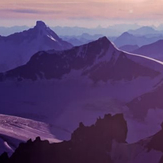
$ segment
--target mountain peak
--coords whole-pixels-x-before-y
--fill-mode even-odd
[[[98,39],[104,41],[109,41],[107,37],[105,36]]]
[[[112,44],[106,36],[102,37],[101,37],[96,40],[89,43],[88,44],[93,46],[91,47],[95,47],[97,46],[100,48],[98,49],[108,48],[110,44],[111,45]]]
[[[100,38],[96,41],[104,43],[109,44],[111,43],[107,37],[105,36]]]
[[[38,34],[38,36],[44,36],[42,35],[47,36],[47,35],[51,36],[56,39],[57,38],[59,37],[42,21],[37,21],[35,26],[34,27],[35,34]]]
[[[47,28],[46,24],[42,21],[37,21],[36,23],[36,27],[42,29],[43,29]]]

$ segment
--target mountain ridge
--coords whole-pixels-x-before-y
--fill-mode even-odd
[[[17,78],[20,82],[23,78],[28,79],[37,80],[38,76],[41,80],[43,78],[50,79],[54,78],[61,79],[63,75],[71,73],[72,70],[81,70],[81,75],[87,76],[96,83],[101,80],[105,82],[111,79],[115,80],[119,80],[123,79],[130,80],[139,76],[148,76],[155,77],[160,73],[155,70],[153,70],[149,67],[144,67],[143,64],[138,64],[140,63],[134,61],[134,57],[141,58],[138,56],[133,56],[127,53],[118,50],[106,37],[102,37],[97,40],[87,44],[81,46],[77,46],[69,50],[59,51],[45,51],[39,52],[32,56],[30,60],[27,64],[6,72],[7,73],[1,73],[0,78],[2,82],[4,79],[13,78]],[[121,69],[123,69],[123,73],[119,73]],[[126,67],[130,67],[134,67],[129,69]],[[146,60],[143,57],[142,60]],[[139,68],[142,71],[138,71]],[[153,61],[148,61],[151,62]]]

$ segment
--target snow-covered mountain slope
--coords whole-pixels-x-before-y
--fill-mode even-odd
[[[6,36],[0,36],[0,52],[1,50],[0,59],[0,71],[5,71],[16,67],[25,64],[28,60],[29,62],[30,57],[35,53],[42,50],[49,50],[53,49],[58,50],[70,49],[72,46],[71,44],[65,41],[58,37],[56,33],[53,32],[50,28],[46,26],[44,22],[38,20],[35,27],[25,31],[18,33],[13,34],[5,37]]]
[[[4,151],[9,153],[10,155],[17,148],[20,142],[24,142],[28,140],[29,139],[33,139],[33,140],[38,136],[43,140],[48,140],[51,142],[60,142],[60,140],[56,139],[54,133],[55,130],[58,130],[54,126],[41,122],[28,119],[15,116],[12,116],[0,114],[0,153],[1,155]]]
[[[163,61],[163,51],[162,53],[163,40],[158,40],[160,41],[157,41],[151,44],[145,45],[133,51],[133,53],[139,54],[153,58],[157,59],[158,60]]]
[[[22,140],[16,139],[12,137],[7,136],[2,134],[0,134],[0,155],[4,153],[5,152],[9,154],[7,155],[11,155],[15,150],[21,142],[24,142]]]
[[[163,67],[162,62],[143,56],[124,52],[119,50],[105,37],[103,37],[93,42],[67,50],[58,52],[53,50],[39,52],[32,56],[30,60],[27,64],[1,74],[0,90],[0,102],[1,108],[0,113],[9,115],[8,114],[31,119],[53,125],[58,129],[54,131],[50,128],[50,132],[55,135],[57,139],[69,139],[71,133],[77,126],[80,121],[84,122],[87,126],[94,122],[97,117],[109,113],[117,113],[121,112],[125,113],[125,117],[132,123],[128,126],[133,131],[129,133],[127,140],[132,142],[149,135],[153,134],[161,128],[158,127],[150,128],[151,125],[155,126],[155,122],[149,123],[147,116],[147,121],[140,121],[136,118],[134,119],[134,113],[124,105],[135,98],[152,90],[156,84],[158,84],[163,77]],[[143,110],[139,110],[141,114]]]

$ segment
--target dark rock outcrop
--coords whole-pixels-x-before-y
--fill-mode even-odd
[[[31,56],[39,51],[55,49],[56,50],[61,50],[70,49],[74,46],[73,45],[63,40],[43,22],[41,21],[37,21],[35,26],[34,27],[24,31],[12,34],[8,36],[0,36],[0,53],[1,51],[0,60],[0,72],[4,72],[17,67],[25,64],[30,60]]]
[[[4,152],[0,157],[0,162],[3,163],[7,163],[9,158],[7,152]]]
[[[72,134],[71,140],[58,143],[51,144],[47,141],[41,141],[39,137],[34,141],[29,140],[27,143],[21,143],[12,156],[9,158],[7,163],[56,163],[91,163],[89,162],[98,163],[112,163],[111,157],[110,157],[109,153],[112,147],[112,141],[113,139],[119,142],[125,142],[127,134],[127,124],[124,119],[122,114],[119,114],[112,116],[109,114],[104,116],[104,118],[99,118],[94,125],[88,127],[81,123],[80,122],[79,126]],[[5,163],[1,161],[1,159],[0,162]]]

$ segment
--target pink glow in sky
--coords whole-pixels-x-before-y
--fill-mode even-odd
[[[148,24],[157,24],[162,23],[163,19],[163,0],[64,0],[60,1],[52,0],[10,0],[6,0],[4,1],[0,1],[0,23],[4,23],[6,25],[11,25],[17,22],[21,24],[28,25],[35,20],[43,20],[48,21],[52,23],[52,19],[53,22],[62,24],[62,22],[71,24],[73,22],[75,26],[78,23],[84,26],[84,23],[90,22],[94,25],[98,25],[103,22],[103,25],[107,25],[106,20],[111,23],[113,22],[117,23],[118,22],[122,23],[122,22],[126,23],[127,22],[136,23],[140,22]]]

